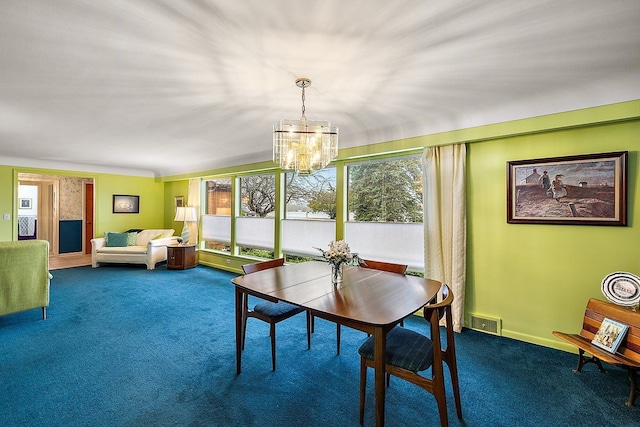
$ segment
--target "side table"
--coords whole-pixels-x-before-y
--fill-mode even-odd
[[[196,245],[167,245],[167,269],[185,269],[194,268],[196,265]]]

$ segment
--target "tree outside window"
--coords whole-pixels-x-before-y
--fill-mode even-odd
[[[423,206],[422,171],[419,157],[408,157],[401,159],[383,160],[349,165],[348,170],[349,181],[348,196],[349,219],[355,221],[382,222],[395,222],[414,223],[423,221]]]
[[[336,174],[335,167],[330,167],[317,172],[309,176],[299,176],[290,172],[285,174],[286,198],[286,212],[285,217],[288,219],[336,219]]]

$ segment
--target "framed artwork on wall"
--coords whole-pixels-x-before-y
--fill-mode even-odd
[[[19,209],[32,209],[32,199],[30,198],[19,198]]]
[[[179,196],[175,197],[175,208],[182,207],[184,207],[184,196]]]
[[[113,195],[113,213],[139,213],[139,196],[131,195]]]
[[[514,161],[507,162],[507,222],[511,223],[627,226],[627,163],[628,151]]]

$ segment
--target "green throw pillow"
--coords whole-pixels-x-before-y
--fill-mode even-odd
[[[127,245],[128,237],[128,233],[105,232],[106,246],[109,247],[126,247]]]
[[[136,245],[137,233],[133,232],[128,232],[127,235],[127,246],[134,246]]]

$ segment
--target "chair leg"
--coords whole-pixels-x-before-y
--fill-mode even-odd
[[[434,377],[433,393],[437,403],[441,427],[448,427],[448,418],[446,401],[446,397],[444,388],[444,384],[435,384],[436,381],[444,382],[441,375],[439,381]]]
[[[276,351],[275,344],[276,346],[275,329],[275,322],[271,321],[270,324],[271,349],[272,355],[272,370],[275,371],[276,369]]]
[[[458,379],[457,360],[456,362],[455,351],[454,353],[451,348],[444,352],[443,357],[449,369],[450,376],[453,390],[456,409],[457,415],[459,419],[463,419],[462,414],[459,384]]]
[[[366,373],[367,368],[365,358],[361,356],[360,375],[360,399],[359,418],[360,424],[363,424],[364,420],[365,393],[366,385]]]
[[[243,316],[242,323],[242,329],[241,334],[242,332],[242,338],[241,349],[244,350],[245,346],[245,341],[247,325],[247,321],[248,315],[246,309],[244,309],[242,315]],[[246,294],[244,298],[247,298]]]
[[[450,308],[446,313],[446,348],[442,353],[442,357],[444,361],[448,366],[454,394],[455,405],[458,419],[462,419],[462,412],[458,376],[457,361],[455,347],[455,339],[453,329],[453,322]]]
[[[311,334],[312,326],[311,328],[312,320],[312,316],[310,312],[306,310],[306,315],[307,333],[308,349],[312,348],[311,347]]]
[[[336,324],[337,328],[336,329],[336,335],[337,351],[337,355],[340,355],[340,351],[341,333],[341,326],[340,324]]]
[[[637,396],[638,391],[637,378],[637,372],[633,369],[628,369],[628,375],[630,382],[630,392],[628,401],[625,404],[630,407],[633,407]]]
[[[42,307],[42,316],[43,320],[46,320],[46,307]]]

